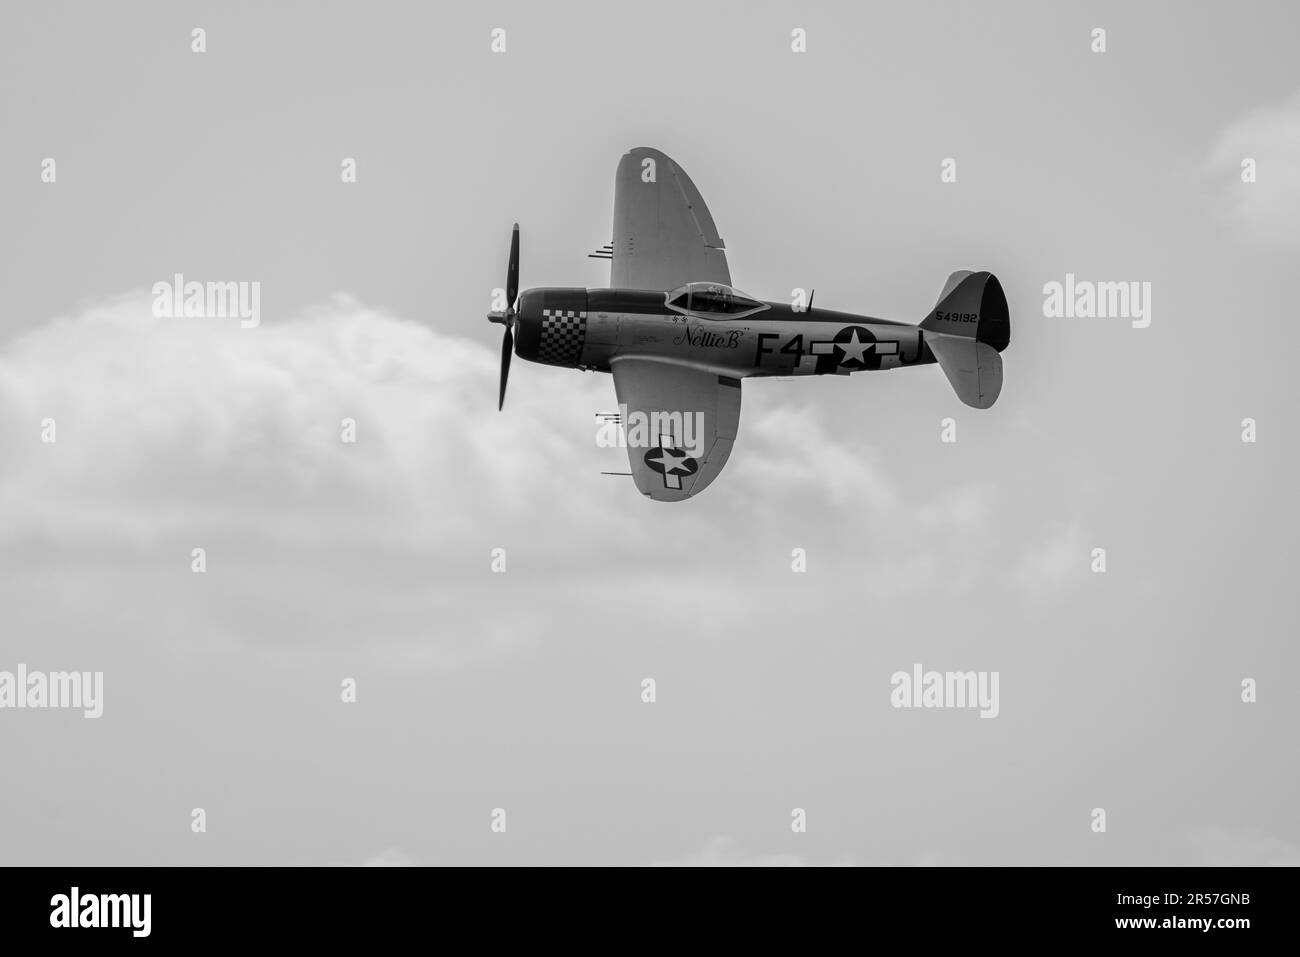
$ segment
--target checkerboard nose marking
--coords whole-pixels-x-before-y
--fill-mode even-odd
[[[543,309],[541,334],[538,349],[538,361],[551,364],[570,366],[578,364],[585,340],[586,313],[573,310]]]

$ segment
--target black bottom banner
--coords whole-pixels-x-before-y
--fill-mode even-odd
[[[399,942],[421,932],[471,934],[493,944],[518,935],[530,943],[676,940],[680,932],[733,944],[748,937],[769,945],[787,937],[798,946],[847,936],[860,942],[901,933],[928,945],[950,939],[983,943],[1129,939],[1139,946],[1183,946],[1197,940],[1229,947],[1258,935],[1287,935],[1297,871],[1288,868],[829,868],[778,877],[765,868],[722,876],[707,869],[279,868],[13,868],[1,870],[0,922],[6,942],[101,944],[290,942],[327,944]]]

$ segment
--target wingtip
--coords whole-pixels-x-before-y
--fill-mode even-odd
[[[668,155],[663,151],[655,147],[643,146],[638,146],[630,149],[624,154],[628,156],[639,157],[650,156],[658,158],[669,159]]]

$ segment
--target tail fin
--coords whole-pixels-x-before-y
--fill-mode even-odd
[[[920,324],[925,340],[960,400],[969,406],[982,409],[991,407],[999,395],[1002,384],[1002,362],[999,353],[1009,345],[1010,334],[1008,306],[1000,282],[989,272],[958,271],[950,275],[934,309]]]

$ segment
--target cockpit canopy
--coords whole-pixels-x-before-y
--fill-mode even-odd
[[[768,308],[766,304],[747,295],[728,285],[708,282],[696,282],[685,285],[666,294],[666,304],[675,311],[702,318],[720,319],[737,318]]]

